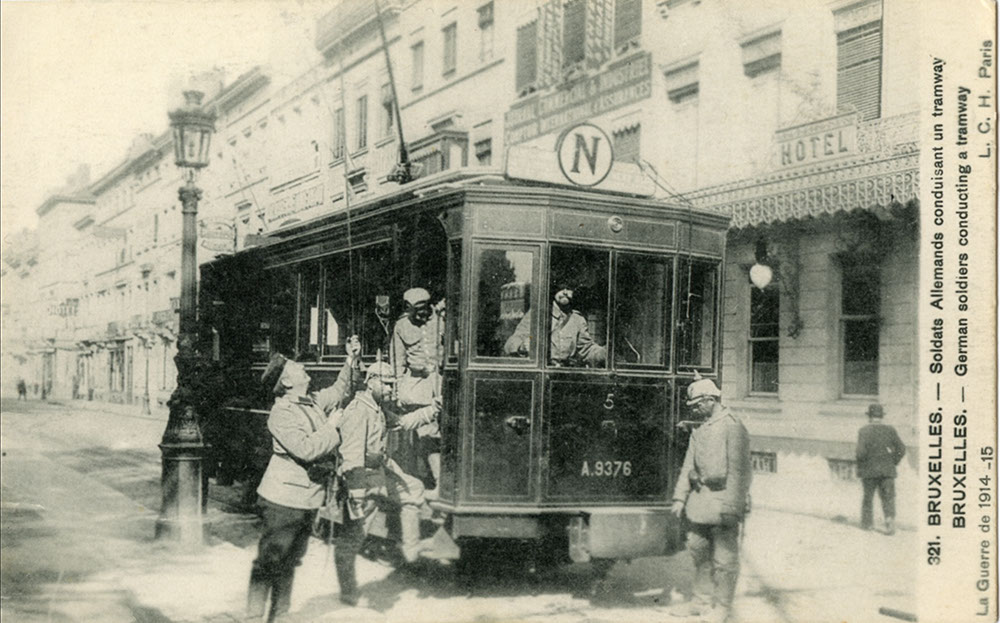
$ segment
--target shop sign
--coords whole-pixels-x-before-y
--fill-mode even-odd
[[[508,148],[506,162],[506,175],[511,178],[540,182],[557,185],[578,187],[582,185],[599,190],[623,193],[640,196],[653,196],[655,189],[653,181],[634,163],[613,161],[609,149],[607,155],[609,167],[602,178],[598,179],[601,172],[599,159],[594,158],[594,170],[592,174],[586,150],[581,149],[579,166],[581,177],[576,178],[593,182],[588,184],[579,184],[566,174],[557,154],[550,150],[527,146],[513,146]],[[575,175],[572,170],[574,165],[576,138],[568,132],[563,136],[569,136],[561,144],[566,149],[568,156],[567,164],[571,175]],[[589,143],[591,159],[593,157],[593,136]]]
[[[852,112],[838,116],[779,130],[775,134],[777,168],[786,168],[812,164],[855,154],[857,150],[857,114]]]
[[[572,184],[589,187],[598,184],[609,174],[614,161],[611,140],[605,132],[593,124],[585,123],[570,128],[561,135],[557,143],[556,151],[561,172]]]
[[[505,115],[506,141],[508,145],[520,143],[557,130],[573,123],[588,120],[607,112],[649,97],[652,91],[652,66],[650,52],[641,52],[615,64],[605,71],[583,79],[566,88],[558,88],[552,93],[530,97],[514,105]]]
[[[294,216],[301,218],[300,213],[323,204],[324,200],[324,190],[322,182],[294,192],[289,191],[268,205],[265,212],[265,218],[268,224],[280,223]]]
[[[235,249],[235,229],[233,224],[227,221],[218,220],[207,220],[201,222],[201,230],[199,234],[199,241],[202,247],[208,250],[220,253],[233,253]]]

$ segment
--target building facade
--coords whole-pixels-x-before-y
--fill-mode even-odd
[[[250,72],[209,95],[220,113],[210,166],[202,174],[200,262],[255,244],[269,232],[331,213],[399,187],[393,171],[400,157],[400,126],[415,178],[460,169],[560,183],[561,175],[546,169],[565,129],[588,122],[609,136],[615,162],[632,163],[633,177],[621,180],[636,191],[720,211],[733,217],[719,301],[723,322],[721,358],[706,369],[721,374],[724,400],[745,418],[753,437],[755,492],[762,503],[779,506],[815,504],[806,511],[831,514],[856,506],[852,447],[868,403],[879,401],[911,449],[916,438],[918,175],[915,15],[906,0],[864,0],[743,3],[711,0],[540,0],[533,2],[384,0],[379,17],[373,2],[342,1],[316,23],[314,66],[294,79],[276,83],[265,68]],[[128,402],[164,400],[172,388],[180,219],[169,135],[139,137],[125,162],[87,188],[84,203],[59,200],[44,211],[65,216],[80,253],[73,289],[49,277],[37,301],[80,300],[73,325],[45,329],[52,344],[71,333],[78,352],[77,394]],[[748,278],[753,265],[767,265],[772,279],[762,288]],[[38,266],[59,261],[39,239]],[[914,463],[904,463],[901,488],[915,479]],[[804,487],[823,493],[804,502],[793,495]],[[4,289],[9,275],[27,270],[7,263]]]

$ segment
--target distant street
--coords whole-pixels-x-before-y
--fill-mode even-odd
[[[227,511],[233,491],[213,487],[210,504],[211,540],[201,553],[176,553],[151,540],[159,505],[160,454],[157,447],[165,422],[161,417],[125,415],[122,407],[102,409],[95,403],[48,404],[4,399],[0,405],[0,436],[2,440],[2,597],[0,612],[5,622],[32,621],[234,621],[241,609],[257,536],[255,517]],[[689,586],[690,564],[686,553],[617,564],[597,592],[591,594],[591,567],[577,564],[534,579],[516,569],[484,569],[468,582],[457,581],[452,567],[431,564],[420,572],[401,572],[364,560],[359,566],[362,593],[369,598],[369,609],[347,609],[339,604],[332,561],[326,545],[315,539],[297,577],[292,607],[295,621],[629,621],[676,620],[657,607]],[[739,621],[891,621],[877,613],[880,606],[914,612],[914,532],[902,532],[890,537],[819,518],[756,508],[748,522],[743,550],[743,568],[733,620]]]

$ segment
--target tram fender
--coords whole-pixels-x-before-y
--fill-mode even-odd
[[[677,528],[676,523],[668,512],[644,510],[596,509],[571,518],[568,528],[570,557],[575,562],[586,562],[593,558],[618,559],[628,559],[666,554],[672,534]]]

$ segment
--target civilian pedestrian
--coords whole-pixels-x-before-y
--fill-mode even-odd
[[[861,528],[865,530],[871,530],[873,525],[873,497],[877,490],[881,502],[887,535],[895,532],[895,488],[894,483],[897,472],[896,467],[905,454],[905,447],[895,429],[890,425],[883,423],[884,411],[880,404],[871,404],[866,411],[870,422],[859,430],[856,451],[857,476],[862,480]]]

